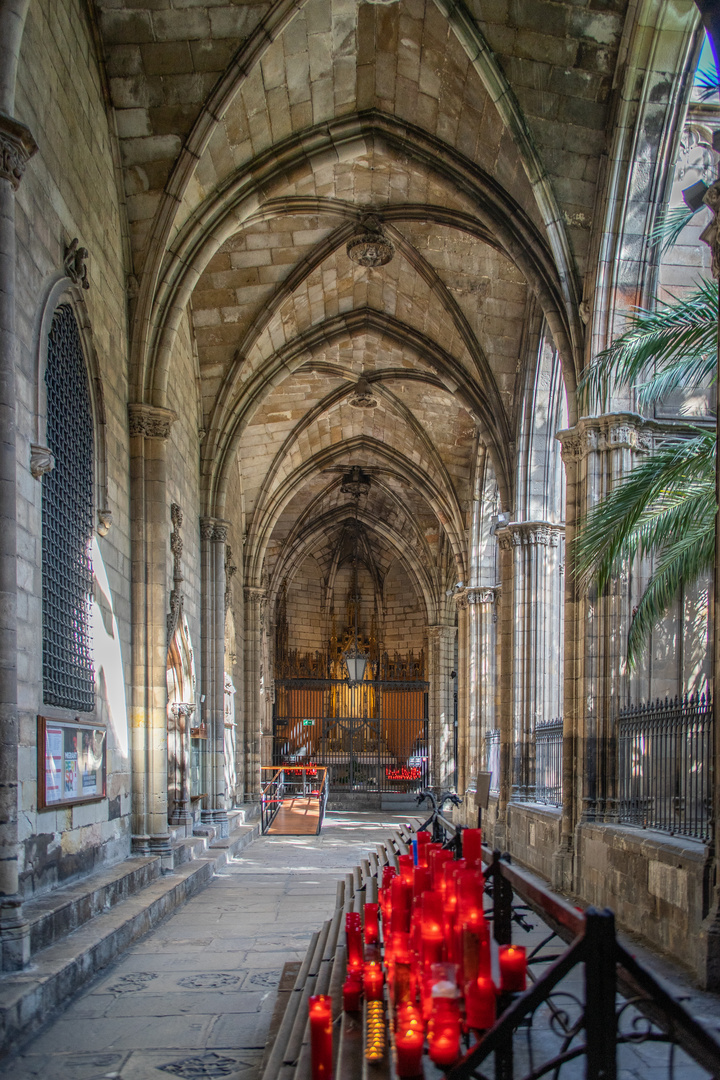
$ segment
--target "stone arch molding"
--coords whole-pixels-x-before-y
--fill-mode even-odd
[[[37,310],[33,335],[33,348],[35,375],[35,440],[31,443],[29,468],[34,478],[39,480],[54,467],[54,461],[47,444],[46,428],[47,420],[47,402],[45,382],[48,338],[55,312],[61,304],[69,304],[76,319],[85,363],[93,422],[95,466],[94,484],[95,496],[95,531],[101,538],[108,534],[112,521],[112,513],[109,507],[108,478],[107,429],[102,376],[88,308],[84,295],[87,279],[81,275],[70,277],[64,270],[55,274],[46,282],[43,299]]]
[[[571,414],[574,407],[574,390],[580,358],[577,316],[566,304],[562,279],[546,241],[512,196],[484,171],[441,142],[420,129],[373,110],[320,125],[298,136],[293,136],[255,158],[239,174],[233,175],[225,186],[207,198],[174,241],[165,256],[151,304],[138,307],[133,340],[133,366],[138,398],[162,407],[165,401],[175,335],[183,312],[205,267],[223,243],[256,217],[264,201],[298,164],[310,164],[332,152],[344,161],[376,137],[404,155],[410,153],[432,173],[470,197],[477,208],[475,227],[484,241],[490,231],[498,247],[518,266],[538,296],[562,358]]]
[[[156,291],[165,280],[162,267],[190,181],[214,133],[250,74],[261,61],[266,51],[282,32],[305,1],[278,0],[238,51],[195,121],[168,180],[151,229],[138,305],[140,336],[134,343],[139,351],[134,360],[142,369],[144,347],[142,327],[152,322],[151,315],[156,303]],[[557,201],[514,92],[477,24],[462,0],[434,0],[469,58],[514,144],[521,164],[530,184],[549,242],[570,327],[570,337],[574,350],[582,349],[583,329],[577,310],[580,292],[569,242]]]

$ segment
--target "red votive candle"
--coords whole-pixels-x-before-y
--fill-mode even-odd
[[[412,887],[413,881],[413,873],[414,867],[413,856],[409,854],[398,856],[398,862],[400,869],[400,876],[405,883]]]
[[[405,883],[401,877],[395,877],[392,882],[391,889],[391,926],[392,932],[408,932],[410,928],[410,914],[412,899],[412,886]]]
[[[346,978],[342,988],[343,996],[343,1007],[345,1012],[355,1012],[359,1011],[361,1005],[362,989],[362,981],[358,974],[353,971],[351,971]]]
[[[523,992],[526,988],[527,963],[525,946],[508,945],[499,947],[499,960],[501,991],[506,992]]]
[[[416,833],[417,851],[417,866],[427,868],[428,866],[428,856],[427,847],[431,840],[431,834],[429,831],[421,830]]]
[[[331,997],[327,995],[314,995],[309,998],[309,1015],[311,1039],[311,1068],[312,1080],[332,1080],[333,1072],[333,1051]]]
[[[425,891],[431,889],[432,885],[432,880],[430,871],[428,867],[419,865],[414,868],[413,875],[413,893],[414,897],[418,897]]]
[[[432,874],[433,888],[436,891],[442,891],[442,874],[443,864],[453,860],[453,852],[442,848],[431,853],[430,858],[430,866]]]
[[[380,964],[373,962],[369,962],[364,964],[363,975],[363,988],[367,1001],[382,1000],[384,980],[383,972]]]
[[[377,944],[379,938],[378,903],[369,902],[364,905],[364,940],[366,945],[372,945]]]
[[[439,892],[427,891],[422,896],[421,933],[423,960],[427,962],[439,962],[442,957],[444,938],[442,897]]]
[[[458,1001],[450,998],[438,997],[433,999],[433,1009],[429,1025],[428,1038],[429,1056],[434,1063],[441,1067],[447,1067],[455,1063],[460,1055],[460,1031],[461,1025]]]
[[[462,844],[463,856],[469,867],[482,870],[482,833],[480,828],[465,828],[462,832]]]
[[[413,1005],[403,1005],[398,1009],[395,1037],[397,1068],[397,1077],[406,1078],[416,1077],[422,1075],[422,1058],[424,1043],[424,1035],[421,1016],[419,1010]]]
[[[467,984],[465,994],[466,1026],[476,1030],[486,1030],[492,1027],[496,1018],[496,988],[491,978],[481,975]]]
[[[353,969],[357,969],[362,965],[363,957],[361,917],[358,912],[350,912],[346,914],[345,929],[346,933],[347,963],[348,968]]]

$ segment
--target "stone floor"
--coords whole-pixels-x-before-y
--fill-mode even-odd
[[[60,1015],[10,1057],[0,1061],[0,1076],[20,1080],[164,1080],[180,1078],[223,1077],[232,1080],[256,1080],[275,1001],[275,992],[284,962],[303,959],[310,937],[334,908],[337,881],[406,816],[384,812],[354,813],[329,812],[321,836],[262,837],[250,845],[191,900],[138,943],[75,998]],[[653,1080],[674,1075],[675,1080],[699,1080],[707,1074],[678,1053],[670,1070],[666,1047],[648,1044],[623,1048],[618,1059],[620,1080]],[[685,1006],[715,1033],[720,1025],[720,998],[695,990],[672,965],[654,960],[644,949],[632,946],[639,960],[653,966],[674,996],[685,995]],[[559,1049],[546,1018],[530,1032],[518,1032],[517,1064],[529,1065],[528,1052],[534,1044],[535,1064]],[[534,947],[547,933],[533,916],[531,934],[516,933],[518,942]],[[581,1080],[585,1070],[579,1060],[561,1073],[568,1080]],[[572,995],[582,992],[579,970],[561,990]],[[426,1065],[426,1080],[443,1075]],[[481,1071],[492,1077],[493,1067],[488,1061]],[[563,1003],[572,1015],[570,996]]]
[[[367,850],[383,840],[407,816],[390,813],[346,813],[328,812],[321,836],[264,836],[250,845],[191,900],[138,943],[71,1002],[66,1010],[9,1058],[0,1061],[0,1076],[19,1080],[166,1080],[170,1077],[222,1077],[231,1080],[256,1080],[274,1004],[275,991],[284,962],[303,959],[311,936],[335,908],[336,881],[356,865]]]

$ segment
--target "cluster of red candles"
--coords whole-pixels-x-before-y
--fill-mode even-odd
[[[526,983],[526,956],[524,947],[506,946],[499,949],[500,988],[493,982],[489,930],[483,911],[484,877],[481,867],[481,830],[463,829],[463,859],[455,859],[452,852],[431,841],[430,832],[417,832],[417,864],[411,854],[399,856],[399,874],[392,866],[384,866],[378,904],[366,903],[363,929],[359,913],[346,916],[348,971],[343,990],[345,1010],[359,1010],[363,994],[368,1001],[382,1000],[385,980],[393,1015],[398,1077],[416,1077],[422,1073],[422,1058],[426,1041],[430,1059],[440,1067],[449,1067],[459,1059],[461,1031],[475,1032],[477,1038],[495,1023],[497,993],[524,991]],[[382,964],[380,950],[378,908],[382,919]],[[328,1073],[317,1073],[312,1080],[322,1080]]]

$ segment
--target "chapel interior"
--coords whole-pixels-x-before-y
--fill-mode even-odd
[[[647,407],[627,383],[592,401],[579,385],[592,362],[623,333],[634,310],[673,302],[720,271],[702,234],[715,219],[709,202],[667,247],[657,231],[692,186],[711,189],[720,172],[720,95],[702,91],[720,49],[720,8],[709,0],[0,0],[0,950],[2,977],[27,970],[42,943],[31,934],[32,907],[134,856],[172,875],[191,837],[229,838],[237,820],[254,820],[273,769],[328,769],[328,808],[356,812],[412,809],[418,790],[458,794],[453,821],[475,826],[480,773],[490,785],[482,822],[488,842],[579,903],[613,908],[620,926],[690,969],[699,984],[720,988],[716,754],[713,730],[713,574],[685,582],[633,668],[626,662],[627,633],[652,565],[638,557],[600,591],[577,579],[573,541],[588,511],[665,440],[715,428],[714,388],[706,384]],[[655,752],[641,716],[662,724],[693,714],[678,740]]]

